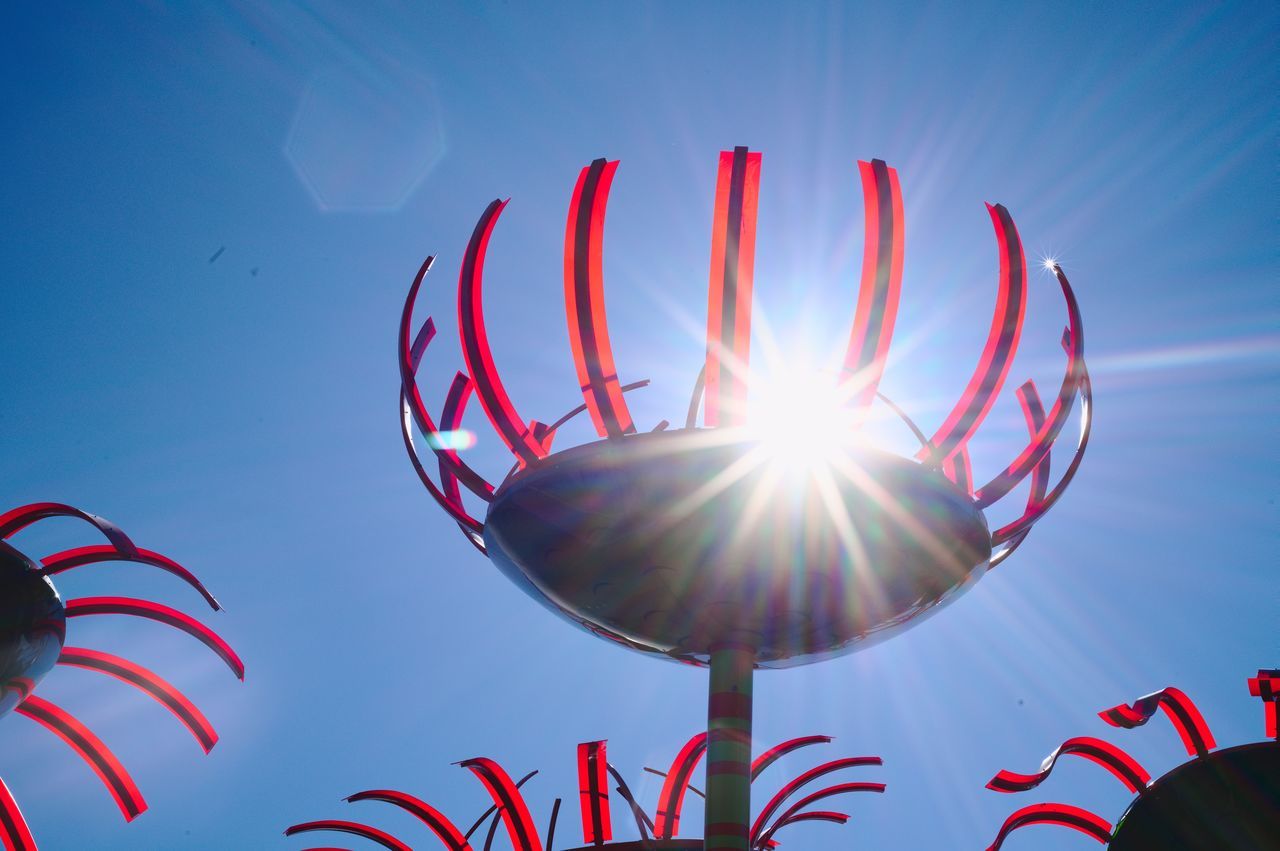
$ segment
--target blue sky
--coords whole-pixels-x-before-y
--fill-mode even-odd
[[[984,848],[1005,814],[1028,802],[1059,799],[1117,818],[1129,797],[1090,763],[1064,763],[1039,793],[1002,797],[981,787],[998,768],[1029,771],[1064,738],[1091,733],[1125,745],[1157,775],[1180,761],[1177,738],[1163,722],[1129,733],[1104,727],[1096,711],[1172,683],[1197,699],[1223,746],[1261,738],[1262,711],[1243,683],[1258,667],[1280,665],[1276,580],[1278,359],[1276,128],[1280,23],[1273,4],[972,4],[964,11],[943,5],[701,4],[369,4],[113,3],[8,7],[3,14],[3,149],[0,346],[7,374],[0,418],[0,505],[59,499],[103,515],[200,574],[228,609],[208,619],[238,648],[249,670],[243,687],[193,641],[118,618],[73,623],[74,643],[114,651],[155,668],[198,700],[223,737],[208,759],[163,710],[117,683],[84,671],[56,670],[39,691],[87,721],[130,767],[153,809],[125,827],[106,792],[66,747],[22,717],[0,722],[0,769],[46,848],[304,848],[278,833],[295,820],[362,816],[428,848],[430,837],[407,817],[338,798],[367,787],[401,787],[467,824],[488,805],[481,787],[450,762],[491,755],[517,775],[541,767],[529,791],[541,823],[555,795],[573,798],[573,744],[608,737],[611,756],[651,806],[657,792],[640,767],[662,766],[703,722],[705,673],[624,653],[552,619],[480,558],[419,488],[396,433],[394,337],[401,300],[423,256],[440,255],[420,303],[442,329],[424,367],[428,396],[439,400],[461,359],[456,348],[453,287],[467,235],[490,199],[512,197],[491,245],[485,303],[497,361],[521,412],[547,420],[579,403],[562,312],[561,256],[565,210],[578,169],[599,155],[621,160],[608,217],[605,269],[615,352],[624,380],[654,379],[632,405],[642,422],[680,418],[700,359],[711,207],[717,151],[740,143],[764,152],[755,309],[791,351],[818,350],[848,333],[861,259],[861,202],[855,160],[881,157],[899,170],[907,211],[907,260],[897,343],[883,387],[929,428],[940,422],[980,353],[995,290],[996,250],[983,200],[1009,206],[1031,257],[1058,256],[1082,300],[1098,412],[1089,455],[1072,489],[1016,556],[937,618],[865,653],[756,679],[758,743],[814,732],[837,736],[832,755],[882,754],[887,796],[850,801],[851,825],[796,827],[787,845],[812,848]],[[1063,310],[1052,279],[1034,269],[1022,357],[1010,378],[1056,385]],[[111,593],[153,597],[198,614],[198,598],[168,577],[124,564],[65,576],[64,597]],[[979,470],[998,466],[1022,440],[1011,385],[974,454]],[[16,539],[36,556],[91,540],[75,524],[53,522]],[[1095,848],[1078,835],[1038,827],[1006,848]],[[473,462],[496,479],[509,464],[481,417]],[[801,753],[778,776],[813,764]]]

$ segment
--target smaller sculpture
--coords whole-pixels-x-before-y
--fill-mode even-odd
[[[40,681],[58,664],[98,671],[136,687],[171,711],[196,739],[206,754],[219,740],[209,721],[180,691],[154,673],[126,659],[95,650],[66,645],[67,619],[106,614],[132,615],[174,627],[206,644],[243,681],[244,665],[230,646],[212,630],[185,614],[153,601],[123,597],[92,597],[63,601],[49,577],[83,566],[114,561],[134,562],[159,568],[179,578],[198,591],[215,611],[221,607],[201,582],[184,567],[159,553],[137,547],[123,531],[104,519],[60,503],[34,503],[0,514],[0,718],[12,712],[35,721],[64,740],[98,775],[129,822],[148,807],[133,780],[115,755],[82,723],[60,707],[33,694]],[[38,520],[60,516],[78,518],[94,526],[109,543],[68,549],[38,560],[31,559],[5,540]],[[8,851],[35,851],[35,841],[9,789],[0,780],[0,839]]]
[[[666,772],[650,768],[644,770],[665,778],[653,816],[641,807],[617,768],[607,760],[605,740],[581,743],[576,750],[583,845],[573,851],[602,848],[624,851],[659,849],[666,851],[702,851],[703,839],[679,837],[682,807],[687,791],[705,797],[704,793],[691,785],[692,775],[707,750],[707,734],[699,733],[685,743]],[[493,759],[475,758],[457,763],[478,776],[494,803],[464,832],[431,805],[407,793],[391,790],[367,790],[347,797],[347,802],[378,801],[392,804],[419,818],[450,851],[472,851],[471,837],[488,821],[483,850],[491,850],[500,821],[506,827],[512,847],[519,851],[553,851],[561,798],[555,798],[544,837],[540,834],[519,788],[539,772],[533,770],[516,782]],[[750,849],[762,851],[779,847],[778,833],[787,826],[807,821],[848,822],[848,813],[814,808],[815,803],[852,792],[885,792],[884,783],[853,781],[831,784],[787,804],[798,792],[818,779],[846,769],[883,764],[879,756],[843,757],[818,765],[784,783],[755,816],[750,829]],[[319,820],[292,825],[285,832],[286,836],[322,831],[343,832],[365,838],[393,851],[411,851],[411,846],[386,832],[365,823],[342,820]],[[806,746],[831,742],[830,736],[812,735],[787,740],[761,753],[751,762],[751,782],[781,757]],[[615,841],[608,786],[611,777],[635,825],[636,839]]]
[[[1008,793],[1030,790],[1047,779],[1060,756],[1077,755],[1101,765],[1137,795],[1113,829],[1106,820],[1087,810],[1060,803],[1031,804],[1007,818],[988,851],[997,851],[1011,832],[1026,825],[1049,824],[1069,827],[1092,837],[1112,851],[1145,851],[1149,849],[1272,848],[1280,837],[1280,732],[1277,728],[1277,704],[1280,700],[1280,670],[1262,670],[1247,682],[1251,694],[1264,700],[1267,740],[1218,750],[1211,731],[1195,704],[1180,690],[1170,687],[1098,713],[1111,726],[1131,729],[1143,725],[1162,710],[1175,727],[1191,759],[1154,781],[1132,756],[1110,743],[1091,737],[1070,738],[1044,760],[1038,773],[1024,775],[1002,770],[988,783],[987,788]]]

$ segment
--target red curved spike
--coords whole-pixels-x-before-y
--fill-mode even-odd
[[[1040,785],[1051,773],[1059,757],[1063,755],[1077,755],[1100,765],[1118,779],[1132,792],[1137,793],[1150,782],[1150,775],[1134,758],[1122,749],[1105,741],[1091,737],[1075,737],[1067,740],[1043,760],[1039,773],[1026,775],[1002,770],[988,783],[986,788],[1000,792],[1009,793],[1027,791]]]
[[[199,742],[207,754],[217,742],[218,738],[211,724],[193,703],[172,685],[149,670],[122,658],[103,652],[67,646],[63,648],[57,663],[101,672],[134,686],[146,693],[171,711]]]
[[[464,358],[468,372],[475,382],[479,401],[499,436],[516,457],[521,468],[547,454],[543,447],[516,411],[500,379],[489,344],[483,315],[482,296],[483,266],[488,243],[495,223],[508,201],[494,200],[485,210],[476,226],[465,253],[459,280],[458,301],[459,328]]]
[[[579,743],[577,750],[580,803],[584,842],[588,844],[601,844],[612,839],[607,774],[606,741]]]
[[[1042,497],[1033,509],[1030,504],[1020,518],[996,530],[992,535],[993,545],[1019,536],[1024,537],[1029,529],[1057,502],[1073,479],[1082,462],[1090,437],[1093,412],[1091,379],[1082,359],[1079,365],[1080,378],[1078,387],[1081,403],[1081,430],[1078,444],[1070,462],[1059,481],[1048,495]],[[1047,449],[1041,464],[1046,464],[1050,454]]]
[[[811,821],[821,821],[845,824],[850,818],[848,814],[831,811],[809,811],[811,812],[798,813],[786,819],[779,819],[772,830],[769,839],[763,841],[756,846],[772,849],[780,844],[771,837],[784,827],[798,822]]]
[[[917,456],[921,460],[931,457],[938,461],[944,461],[966,444],[981,424],[1001,390],[1019,342],[1026,306],[1026,262],[1018,232],[1006,208],[1002,205],[988,206],[999,244],[1000,269],[997,302],[984,351],[964,392],[942,425],[932,437],[933,453],[921,449]]]
[[[1067,355],[1067,366],[1058,395],[1046,417],[1046,421],[1018,456],[999,474],[975,492],[975,501],[980,509],[992,504],[1010,491],[1037,466],[1049,451],[1069,416],[1071,405],[1084,376],[1084,357],[1083,323],[1077,300],[1066,276],[1060,266],[1054,269],[1066,302],[1069,324],[1063,339]]]
[[[1024,807],[1008,817],[1002,826],[996,838],[986,851],[999,851],[1004,841],[1011,832],[1022,827],[1035,824],[1049,824],[1068,827],[1090,836],[1102,844],[1111,840],[1111,824],[1100,817],[1086,810],[1064,804],[1050,803],[1042,803]]]
[[[244,679],[245,670],[243,663],[233,649],[219,636],[209,628],[192,618],[176,610],[151,601],[121,597],[90,597],[71,600],[67,602],[65,609],[67,618],[91,615],[108,614],[119,614],[135,616],[165,624],[185,632],[202,642],[224,661],[240,680]]]
[[[284,836],[292,836],[300,833],[316,831],[332,831],[346,833],[362,837],[378,844],[390,851],[412,851],[411,847],[388,833],[361,823],[339,820],[319,820],[291,826],[285,830]]]
[[[657,839],[672,839],[678,834],[680,815],[685,793],[689,786],[694,770],[707,748],[707,734],[703,732],[693,736],[682,748],[673,761],[664,781],[655,816],[654,833]]]
[[[43,502],[30,504],[13,509],[0,515],[0,539],[10,537],[33,523],[43,519],[58,516],[76,517],[89,523],[99,530],[119,551],[133,553],[137,548],[125,533],[109,521],[66,504],[51,502]]]
[[[447,463],[461,482],[473,493],[485,500],[492,500],[493,487],[459,458],[455,450],[442,448],[439,439],[439,431],[426,408],[416,382],[417,370],[424,352],[435,333],[434,324],[429,316],[411,343],[412,311],[425,276],[433,264],[435,257],[429,256],[421,266],[410,288],[402,311],[397,350],[401,379],[402,407],[407,408],[437,456]],[[408,433],[406,440],[412,454],[417,455],[412,446],[412,429],[402,425]],[[432,483],[428,488],[434,497],[438,492]],[[455,510],[466,514],[459,502]]]
[[[495,761],[485,758],[476,758],[460,762],[460,766],[471,770],[481,781],[499,809],[515,851],[541,851],[541,843],[527,806],[519,790],[505,771]]]
[[[760,819],[752,829],[751,838],[752,846],[768,843],[774,833],[786,824],[794,822],[798,814],[812,803],[837,795],[855,792],[866,792],[883,793],[886,787],[884,783],[866,782],[848,782],[824,788],[805,797],[787,809],[767,830],[763,829],[764,822]]]
[[[752,782],[767,768],[783,756],[800,748],[815,744],[832,742],[832,737],[823,735],[811,735],[787,740],[778,744],[756,757],[752,764],[751,771]]]
[[[1050,451],[1033,470],[1026,507],[1020,519],[996,531],[993,535],[993,546],[1003,543],[1007,544],[1001,550],[993,554],[988,563],[988,569],[994,568],[1013,553],[1025,539],[1034,520],[1027,522],[1028,518],[1040,516],[1037,512],[1045,498],[1051,462]],[[1033,438],[1045,421],[1045,412],[1034,381],[1029,380],[1018,388],[1016,395],[1023,412],[1029,435]],[[1022,523],[1027,524],[1021,528],[1016,528]]]
[[[0,839],[3,843],[5,851],[36,851],[35,841],[15,800],[4,782],[0,778]]]
[[[852,401],[856,408],[865,411],[873,402],[883,373],[894,329],[900,295],[904,253],[904,227],[903,203],[896,170],[877,159],[870,162],[859,161],[858,165],[862,181],[865,213],[863,266],[855,317],[845,358],[844,367]]]
[[[401,431],[407,454],[420,480],[431,496],[463,529],[469,540],[484,553],[484,547],[480,536],[484,528],[482,523],[471,516],[459,502],[452,501],[434,482],[427,473],[417,450],[413,435],[413,426],[414,422],[410,404],[402,390],[400,395],[401,407]]]
[[[1111,726],[1129,729],[1144,725],[1158,710],[1162,708],[1177,730],[1187,752],[1190,756],[1204,756],[1217,745],[1206,722],[1193,701],[1177,688],[1170,687],[1144,696],[1130,705],[1122,704],[1100,712],[1099,716]]]
[[[1249,692],[1252,696],[1259,697],[1264,701],[1265,723],[1266,736],[1280,741],[1280,725],[1277,718],[1277,708],[1280,703],[1280,670],[1263,670],[1258,671],[1257,677],[1248,679]]]
[[[474,388],[474,384],[466,374],[459,371],[455,376],[447,395],[441,415],[441,427],[443,431],[455,431],[460,429],[466,405]],[[443,457],[439,457],[439,472],[442,490],[448,499],[459,506],[463,504],[454,467]]]
[[[944,476],[963,492],[972,495],[972,471],[970,457],[966,447],[962,446],[957,452],[942,462],[941,469]]]
[[[846,768],[874,765],[883,765],[883,760],[879,757],[872,756],[868,757],[851,757],[830,761],[805,772],[783,786],[766,804],[757,817],[751,829],[751,837],[759,837],[763,832],[770,819],[785,800],[798,790],[819,777]]]
[[[564,263],[564,293],[569,334],[578,380],[594,425],[600,437],[620,437],[636,430],[620,387],[608,334],[603,287],[602,257],[603,229],[609,191],[618,162],[597,159],[581,171],[571,199],[566,228]]]
[[[128,822],[146,810],[147,806],[133,780],[113,753],[91,732],[79,721],[57,706],[36,696],[32,695],[16,708],[16,712],[39,723],[60,737],[94,770],[113,797]]]
[[[713,223],[706,353],[704,423],[709,427],[742,425],[745,419],[746,377],[749,353],[755,242],[761,155],[740,146],[720,153]]]
[[[409,794],[393,790],[369,790],[349,796],[346,800],[351,803],[367,800],[381,801],[392,804],[406,811],[426,824],[450,851],[470,851],[471,847],[461,832],[448,818],[425,802]]]
[[[113,561],[124,561],[154,566],[177,576],[201,594],[214,610],[221,610],[220,604],[200,581],[183,566],[161,554],[147,549],[136,548],[131,552],[122,551],[112,545],[93,545],[62,551],[42,559],[40,572],[45,575],[54,575],[80,566]]]

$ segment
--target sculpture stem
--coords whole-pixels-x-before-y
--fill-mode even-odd
[[[749,851],[751,806],[750,801],[752,686],[755,649],[745,644],[727,642],[718,645],[711,651],[707,739],[706,788],[704,843],[705,851]]]

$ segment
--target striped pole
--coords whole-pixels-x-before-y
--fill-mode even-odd
[[[712,649],[710,661],[704,845],[705,851],[750,851],[751,806],[750,802],[752,687],[754,648],[746,644],[724,642]]]

